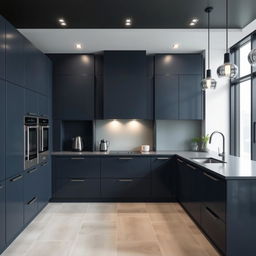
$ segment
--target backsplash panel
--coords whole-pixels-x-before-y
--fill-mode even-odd
[[[110,150],[126,150],[124,151],[139,150],[141,144],[147,144],[151,146],[151,150],[153,147],[153,122],[148,120],[131,120],[117,119],[115,120],[96,120],[96,128],[95,132],[96,140],[96,150],[100,149],[99,148],[99,143],[101,139],[105,139],[110,141]]]
[[[191,150],[191,138],[199,136],[202,134],[202,121],[192,120],[156,120],[156,128],[155,132],[156,136],[156,150]]]

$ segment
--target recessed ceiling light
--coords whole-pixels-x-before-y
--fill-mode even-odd
[[[181,46],[177,43],[176,43],[172,45],[173,50],[174,49],[177,49]]]
[[[197,18],[193,18],[191,22],[196,23],[200,20]]]
[[[66,21],[62,18],[61,17],[58,21],[61,23],[64,23]]]
[[[66,22],[62,22],[61,24],[60,22],[61,26],[66,26],[67,25]]]
[[[132,24],[132,19],[130,18],[126,18],[125,21],[125,26],[131,26]]]
[[[82,49],[82,45],[80,43],[76,43],[78,44],[75,44],[75,47],[78,49]]]
[[[193,26],[195,26],[197,24],[193,22],[189,22],[191,23],[188,25]]]

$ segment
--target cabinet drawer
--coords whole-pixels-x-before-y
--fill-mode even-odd
[[[58,198],[76,199],[91,198],[96,198],[100,197],[100,179],[87,179],[79,178],[81,179],[75,178],[71,178],[69,179],[58,179],[56,182],[56,186],[55,197]]]
[[[203,182],[204,188],[203,195],[204,195],[203,199],[204,205],[210,209],[217,215],[225,222],[226,216],[226,185],[225,181],[213,175],[206,172],[203,172]]]
[[[100,176],[100,159],[96,158],[95,158],[74,157],[70,158],[57,158],[53,161],[55,161],[55,168],[56,174],[58,178],[99,178]]]
[[[37,214],[38,208],[38,192],[39,194],[38,184],[40,184],[39,176],[39,172],[37,166],[26,171],[26,173],[24,176],[24,222],[25,224],[29,223],[32,218]]]
[[[102,160],[102,172],[101,174],[103,178],[136,178],[147,177],[151,177],[150,162],[150,158],[144,158],[138,157],[140,158],[132,157],[115,157],[113,158],[107,158]]]
[[[225,223],[207,207],[202,207],[201,216],[201,226],[205,232],[218,248],[224,253],[225,253],[226,246],[225,229]]]
[[[102,179],[101,186],[101,193],[103,198],[143,198],[150,197],[151,195],[151,181],[150,179],[140,178],[135,178],[131,179],[125,178],[127,179]]]

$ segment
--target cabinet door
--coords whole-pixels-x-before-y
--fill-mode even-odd
[[[0,180],[6,179],[5,178],[5,136],[5,127],[6,113],[5,115],[6,107],[6,99],[5,97],[6,93],[6,89],[5,82],[2,80],[0,80],[0,121],[1,119],[0,126]]]
[[[160,54],[155,56],[155,74],[158,75],[189,74],[201,74],[202,72],[202,63],[203,63],[201,54],[170,54],[168,55],[164,54]]]
[[[38,208],[38,195],[39,193],[38,184],[40,184],[38,167],[34,167],[26,171],[24,178],[24,223],[25,225],[29,223],[35,216],[37,214]]]
[[[18,86],[12,85],[14,84],[7,83],[6,89],[7,91],[6,114],[6,177],[10,177],[18,173],[24,169],[24,89]]]
[[[112,118],[127,119],[135,118],[142,119],[152,119],[152,94],[150,93],[152,89],[146,81],[146,55],[144,51],[108,51],[104,53],[104,97],[103,106],[105,119],[114,119]]]
[[[37,107],[39,116],[46,117],[50,116],[49,115],[48,104],[48,98],[46,96],[39,94],[37,94]]]
[[[167,120],[177,120],[179,117],[179,89],[178,76],[176,75],[172,75],[168,76],[156,76],[155,79],[155,119],[162,120],[160,119]]]
[[[1,44],[0,51],[0,78],[4,79],[5,77],[5,23],[4,19],[0,16],[0,46]]]
[[[54,118],[57,119],[80,120],[94,120],[94,76],[87,75],[81,76],[62,76],[54,76],[53,104],[54,108]]]
[[[185,120],[202,120],[203,118],[203,92],[201,86],[201,76],[199,75],[180,75],[179,78],[179,118]]]
[[[50,61],[47,56],[46,57],[43,53],[39,52],[38,56],[39,60],[40,72],[39,71],[38,86],[38,92],[46,96],[50,95],[49,94],[49,73],[51,73],[51,65]]]
[[[158,158],[154,158],[151,160],[152,176],[152,194],[154,198],[165,198],[171,200],[174,196],[174,186],[175,174],[173,168],[172,170],[171,158],[169,157],[156,157]]]
[[[24,42],[25,42],[23,37],[12,25],[7,22],[6,23],[6,35],[8,35],[6,38],[6,80],[9,80],[8,81],[19,85],[24,86],[25,75],[25,68],[24,47]]]
[[[38,203],[38,207],[40,211],[46,204],[47,204],[51,197],[52,191],[51,193],[52,183],[52,182],[51,163],[52,162],[43,162],[45,163],[41,163],[39,167],[39,179],[40,183],[39,188]]]
[[[38,115],[38,97],[36,92],[26,89],[25,90],[25,115],[36,116]]]
[[[6,242],[9,243],[17,236],[22,229],[23,227],[23,186],[23,175],[16,175],[18,176],[12,178],[6,182]]]
[[[100,159],[98,158],[91,158],[77,157],[73,157],[71,158],[55,158],[54,161],[54,170],[56,177],[61,178],[100,178]]]
[[[146,158],[138,157],[127,157],[123,156],[125,157],[111,157],[102,159],[101,176],[101,177],[106,178],[139,178],[146,177],[151,178],[150,159],[151,158],[144,157]]]
[[[132,199],[136,199],[147,198],[151,197],[151,181],[150,179],[142,178],[134,178],[132,179],[102,179],[101,182],[101,196],[104,198]]]
[[[5,223],[6,222],[5,215],[5,182],[1,182],[0,180],[0,255],[5,246]]]

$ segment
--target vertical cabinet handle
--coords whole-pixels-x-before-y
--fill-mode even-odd
[[[256,122],[253,122],[253,143],[256,143]]]

